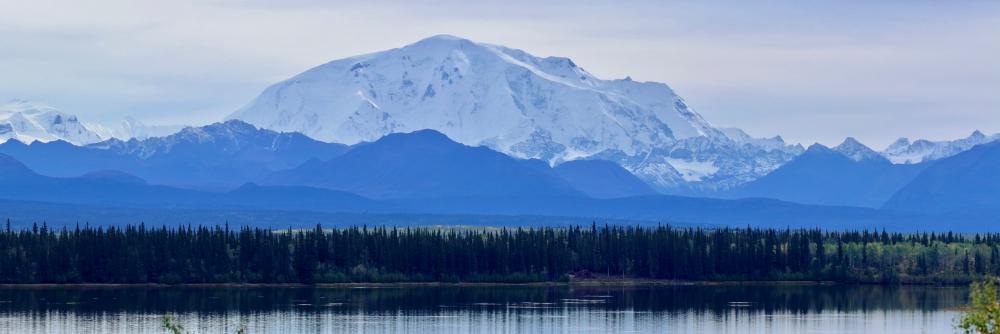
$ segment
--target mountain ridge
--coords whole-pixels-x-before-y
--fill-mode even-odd
[[[373,142],[357,146],[344,154],[327,161],[315,160],[292,169],[276,172],[264,179],[264,185],[292,185],[320,187],[357,193],[367,197],[381,199],[422,197],[427,198],[467,196],[521,196],[534,195],[557,196],[583,196],[566,181],[525,165],[516,159],[484,147],[471,147],[453,141],[443,134],[433,130],[422,130],[409,133],[393,133]]]
[[[953,156],[966,151],[977,145],[1000,140],[1000,133],[989,136],[985,135],[980,130],[975,130],[969,137],[952,140],[932,141],[923,139],[919,139],[912,142],[907,138],[899,138],[893,143],[880,153],[894,163],[901,164],[906,164],[937,160]]]
[[[813,144],[804,153],[767,175],[739,187],[728,193],[725,198],[763,197],[798,203],[821,205],[840,205],[875,208],[879,208],[897,192],[920,174],[929,164],[894,164],[874,151],[850,137],[833,149],[820,144]]]
[[[328,159],[343,153],[348,149],[345,145],[320,142],[300,134],[275,132],[256,128],[251,125],[237,121],[231,121],[224,123],[216,123],[200,127],[190,127],[170,136],[148,138],[143,140],[133,139],[126,141],[114,139],[84,146],[78,146],[59,140],[46,143],[36,142],[25,144],[15,140],[0,144],[0,152],[14,157],[44,175],[60,177],[73,177],[91,172],[105,170],[116,170],[136,175],[152,183],[201,188],[230,188],[257,179],[274,171],[295,167],[313,158]]]

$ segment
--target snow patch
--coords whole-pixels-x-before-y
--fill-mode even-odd
[[[719,171],[719,168],[710,161],[691,161],[679,159],[668,158],[667,161],[681,176],[686,182],[697,182],[713,175]]]

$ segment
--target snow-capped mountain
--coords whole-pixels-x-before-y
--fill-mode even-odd
[[[15,139],[22,142],[29,143],[35,141],[47,142],[58,140],[62,140],[79,145],[97,142],[102,139],[98,134],[90,130],[78,120],[76,116],[63,113],[52,107],[42,104],[16,99],[0,106],[0,142],[4,142],[10,139]]]
[[[847,137],[842,143],[832,149],[832,150],[842,154],[854,161],[858,162],[870,160],[874,160],[885,161],[885,159],[877,152],[865,145],[861,143],[852,137]]]
[[[154,137],[164,137],[178,132],[186,126],[180,125],[148,125],[130,116],[126,116],[119,124],[108,126],[92,123],[84,123],[88,128],[100,135],[102,139],[109,139],[113,138],[122,140],[135,139],[141,140]]]
[[[771,150],[778,150],[787,149],[788,144],[786,144],[781,136],[776,136],[769,138],[756,138],[751,136],[739,128],[719,128],[725,135],[737,143],[746,144]],[[798,150],[802,150],[802,147],[798,147]]]
[[[1000,134],[995,134],[991,136],[984,135],[981,131],[976,130],[970,136],[966,138],[948,141],[938,141],[918,140],[911,142],[906,138],[900,138],[880,153],[895,164],[908,164],[941,159],[949,157],[968,150],[974,146],[1000,140]]]
[[[760,141],[727,135],[707,122],[666,84],[634,81],[630,78],[606,81],[594,76],[567,58],[533,56],[520,50],[448,36],[435,36],[405,47],[328,62],[268,88],[251,103],[229,116],[261,127],[281,131],[297,131],[318,139],[349,144],[375,140],[391,133],[434,129],[463,144],[485,146],[519,158],[535,158],[554,163],[591,157],[614,161],[663,190],[725,188],[748,181],[767,173],[802,151],[801,147],[787,145],[779,138]]]

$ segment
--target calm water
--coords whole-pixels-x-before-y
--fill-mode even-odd
[[[191,333],[233,333],[242,325],[251,333],[709,333],[952,333],[957,309],[966,302],[966,288],[849,286],[683,286],[677,287],[594,288],[568,287],[416,287],[394,288],[0,288],[0,333],[161,333],[162,315],[174,314]]]

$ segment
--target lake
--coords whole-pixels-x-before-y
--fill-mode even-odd
[[[0,333],[163,333],[162,320],[164,314],[172,314],[191,333],[234,333],[242,326],[250,333],[902,333],[952,333],[955,318],[967,300],[967,287],[812,285],[713,285],[703,286],[584,287],[552,286],[320,287],[0,287]]]

